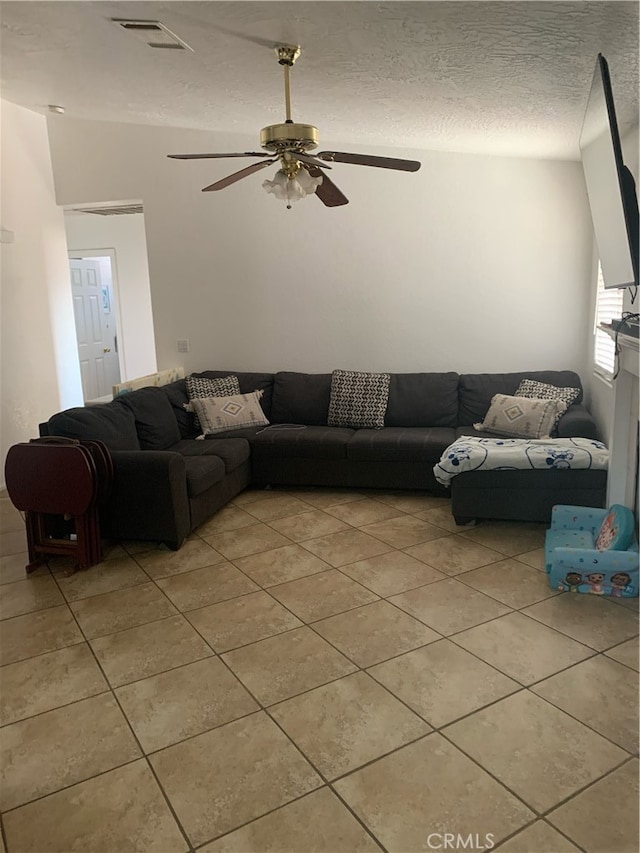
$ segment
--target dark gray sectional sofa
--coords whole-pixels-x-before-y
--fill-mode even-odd
[[[524,377],[560,386],[582,387],[578,375],[571,371],[546,371],[498,374],[418,373],[392,374],[384,429],[349,429],[327,425],[332,374],[207,371],[196,375],[214,379],[236,374],[242,394],[262,389],[261,405],[271,425],[235,430],[198,441],[193,415],[184,410],[188,398],[184,379],[160,388],[145,388],[123,395],[108,404],[72,409],[54,415],[41,428],[41,434],[103,440],[113,454],[116,486],[103,515],[104,533],[111,538],[161,541],[177,549],[189,533],[248,485],[311,485],[336,487],[431,490],[435,494],[449,494],[434,478],[433,468],[445,448],[461,435],[477,434],[472,424],[483,419],[494,393],[513,394]],[[463,481],[474,477],[473,473],[454,477],[453,512],[461,522],[477,516],[547,520],[553,502],[603,506],[606,473],[601,471],[528,471],[520,472],[487,472],[484,477],[499,477],[495,493],[503,492],[500,474],[515,475],[494,509],[481,479],[482,503],[469,505]],[[596,438],[596,422],[582,404],[582,394],[559,422],[559,436]]]

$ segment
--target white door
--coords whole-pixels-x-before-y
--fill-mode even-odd
[[[113,289],[110,281],[104,281],[101,272],[101,258],[71,258],[70,263],[71,282],[79,360],[85,402],[111,394],[112,386],[121,380],[117,350],[117,330],[113,300]]]

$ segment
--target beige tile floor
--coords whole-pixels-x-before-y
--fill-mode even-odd
[[[548,586],[541,553],[545,525],[499,522],[457,529],[446,500],[423,494],[291,489],[245,492],[200,528],[177,554],[140,542],[112,546],[103,564],[69,576],[61,559],[26,579],[23,521],[5,496],[0,496],[0,714],[2,850],[12,853],[123,853],[127,851],[231,853],[344,853],[385,850],[394,853],[449,849],[494,849],[514,853],[637,853],[638,839],[638,602],[554,593]]]

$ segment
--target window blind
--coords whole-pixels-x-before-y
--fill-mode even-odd
[[[598,263],[597,295],[596,299],[594,360],[597,367],[607,374],[613,375],[615,356],[613,339],[598,327],[600,323],[610,323],[612,319],[618,319],[622,316],[623,306],[624,288],[605,289],[601,266]]]

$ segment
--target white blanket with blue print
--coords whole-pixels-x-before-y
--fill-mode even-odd
[[[532,439],[508,439],[462,436],[447,448],[433,470],[436,480],[446,487],[455,475],[466,472],[480,470],[563,469],[608,469],[609,452],[604,444],[596,440],[581,438]]]

